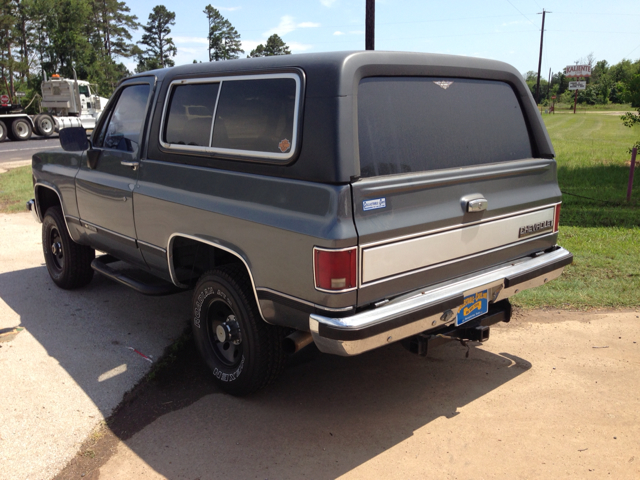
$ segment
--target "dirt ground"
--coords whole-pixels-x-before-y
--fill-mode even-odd
[[[98,430],[82,447],[79,454],[56,478],[147,479],[300,479],[440,478],[465,479],[590,478],[640,479],[640,312],[590,312],[534,311],[518,314],[511,323],[492,327],[491,339],[483,345],[475,345],[465,359],[466,348],[454,342],[439,348],[427,360],[414,356],[395,345],[348,359],[323,355],[311,347],[292,358],[282,378],[275,385],[252,397],[239,399],[218,392],[194,354],[190,341],[186,340],[171,364],[152,381],[142,383],[125,401],[104,429]]]

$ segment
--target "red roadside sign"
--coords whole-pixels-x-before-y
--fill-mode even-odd
[[[1,95],[0,98],[0,103],[4,105],[9,104],[10,100],[10,97],[7,95]]]

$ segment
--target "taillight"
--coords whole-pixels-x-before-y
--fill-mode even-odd
[[[347,249],[334,250],[314,248],[314,261],[315,285],[317,289],[331,291],[343,291],[357,287],[356,281],[357,275],[357,247]]]
[[[555,208],[554,227],[554,232],[558,232],[559,228],[559,223],[561,207],[561,204],[557,204]]]

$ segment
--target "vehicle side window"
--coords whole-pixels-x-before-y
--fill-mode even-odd
[[[278,161],[286,161],[295,153],[297,140],[297,119],[298,105],[301,89],[299,76],[292,73],[177,80],[170,86],[160,136],[161,143],[164,147],[228,155],[261,158]]]
[[[79,85],[79,92],[81,95],[90,96],[89,87],[86,85]]]
[[[285,153],[290,151],[292,141],[296,86],[295,80],[290,78],[274,78],[276,79],[242,80],[223,82],[214,127],[212,147],[218,148],[262,152]]]
[[[146,107],[150,89],[150,84],[126,86],[120,96],[106,127],[99,137],[98,143],[105,148],[133,152],[137,151],[143,122],[146,114]]]
[[[172,93],[168,111],[169,111],[165,128],[164,141],[171,144],[199,146],[209,147],[214,109],[219,87],[219,83],[208,83],[206,84],[193,84],[181,85],[174,88]]]

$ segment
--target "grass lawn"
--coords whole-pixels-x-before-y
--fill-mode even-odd
[[[33,197],[33,190],[31,172],[31,165],[23,167],[12,169],[7,172],[0,175],[0,213],[13,213],[26,211],[26,202]]]
[[[624,126],[618,116],[590,114],[576,115],[543,115],[544,120],[555,149],[558,163],[558,179],[564,195],[561,215],[559,243],[574,254],[574,264],[568,267],[560,278],[545,286],[516,295],[514,304],[524,307],[598,308],[609,307],[634,307],[640,305],[640,168],[636,169],[631,204],[626,201],[630,154],[626,151],[640,136],[640,128],[631,129]]]

